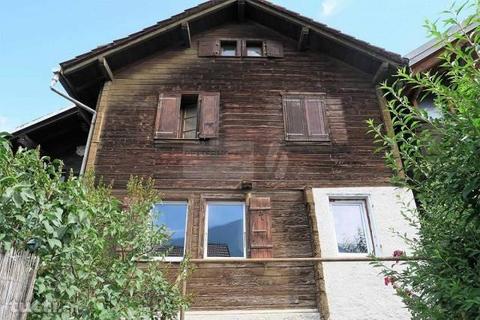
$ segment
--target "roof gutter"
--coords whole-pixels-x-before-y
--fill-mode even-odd
[[[55,71],[51,81],[50,89],[57,94],[73,103],[78,107],[86,111],[92,115],[88,136],[85,148],[85,152],[83,157],[79,175],[83,175],[85,172],[87,161],[90,149],[90,146],[96,121],[97,115],[96,111],[88,106],[77,100],[62,92],[55,88],[55,85],[58,83],[60,75],[60,71]]]

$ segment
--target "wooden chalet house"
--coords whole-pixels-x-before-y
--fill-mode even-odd
[[[398,198],[412,202],[412,193],[393,187],[389,181],[391,173],[385,166],[381,154],[374,154],[375,145],[365,122],[369,118],[388,123],[389,116],[377,91],[376,85],[406,61],[402,57],[352,37],[264,0],[224,0],[207,2],[133,34],[61,63],[58,78],[70,97],[95,110],[92,129],[85,151],[86,167],[113,184],[115,193],[123,197],[128,178],[133,175],[153,177],[165,202],[154,207],[163,213],[157,224],[165,224],[173,232],[167,260],[175,264],[188,254],[198,267],[187,283],[186,291],[194,296],[192,308],[183,316],[187,319],[406,319],[410,316],[390,287],[385,287],[377,271],[365,261],[350,262],[345,259],[364,258],[369,254],[388,257],[396,249],[406,249],[405,244],[391,233],[390,227],[401,233],[413,232],[402,218]],[[79,122],[91,117],[74,115]]]

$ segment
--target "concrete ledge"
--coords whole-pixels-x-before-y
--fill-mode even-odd
[[[320,315],[316,309],[287,309],[283,310],[239,310],[217,311],[189,311],[185,313],[185,319],[188,320],[320,320]]]

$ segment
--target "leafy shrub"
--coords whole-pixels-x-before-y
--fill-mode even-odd
[[[430,33],[446,47],[441,56],[441,66],[435,71],[425,73],[413,74],[404,69],[399,71],[393,84],[383,86],[388,100],[388,108],[392,115],[395,132],[394,136],[385,135],[382,127],[370,122],[372,131],[386,153],[387,162],[396,174],[395,183],[411,189],[415,193],[418,209],[413,212],[405,212],[407,218],[419,231],[415,238],[406,239],[412,247],[414,256],[426,258],[422,260],[404,262],[401,269],[382,266],[387,284],[393,282],[397,292],[403,299],[415,319],[480,319],[480,69],[480,2],[476,1],[471,8],[476,12],[461,23],[459,17],[468,4],[448,11],[444,20],[446,26],[459,28],[457,32],[440,32],[434,23],[427,23]],[[423,111],[413,106],[407,94],[409,89],[420,90],[423,96],[433,95],[436,108],[444,115],[438,119],[432,119]],[[403,170],[398,170],[395,165],[394,148],[396,142],[399,147],[400,156],[403,162]],[[465,32],[465,25],[477,24],[476,29],[472,33]]]
[[[137,262],[138,258],[149,256],[154,244],[165,242],[167,230],[151,228],[151,204],[159,200],[158,194],[153,188],[153,181],[133,178],[128,183],[128,205],[123,207],[120,201],[113,197],[109,188],[101,183],[95,185],[93,175],[80,178],[70,177],[66,180],[62,175],[62,165],[60,161],[41,157],[38,150],[20,150],[13,152],[4,134],[0,138],[0,251],[12,248],[33,250],[40,256],[41,261],[34,289],[34,299],[29,319],[150,319],[155,317],[159,319],[173,319],[180,309],[187,306],[188,300],[181,292],[181,283],[188,271],[183,264],[179,270],[173,270],[162,264],[152,263],[142,265]]]

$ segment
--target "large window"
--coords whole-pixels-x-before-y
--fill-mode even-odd
[[[168,260],[181,260],[185,253],[186,224],[187,222],[187,209],[188,207],[187,202],[163,202],[165,203],[156,204],[154,208],[153,221],[154,226],[159,227],[164,226],[169,234],[169,239],[167,242],[156,248],[157,253],[164,254]]]
[[[372,232],[365,201],[363,200],[331,200],[330,205],[335,224],[335,230],[338,252],[342,254],[363,254],[374,253],[373,251]]]
[[[204,254],[206,258],[242,258],[246,257],[245,240],[245,204],[242,202],[210,202],[207,204],[205,242],[206,242]]]

